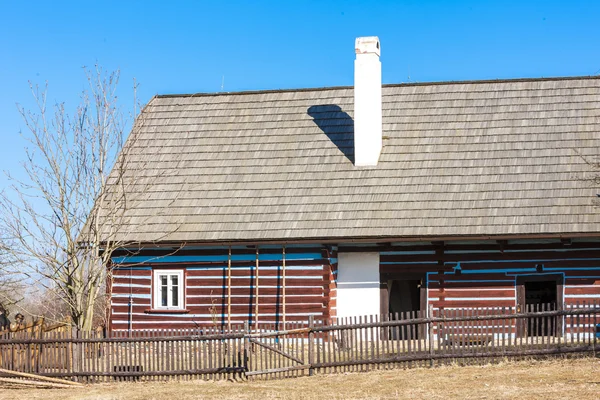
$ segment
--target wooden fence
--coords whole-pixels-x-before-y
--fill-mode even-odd
[[[97,332],[39,332],[34,335],[21,332],[0,335],[0,368],[52,377],[60,377],[89,382],[116,380],[154,380],[178,377],[182,379],[222,379],[239,377],[274,378],[398,367],[431,366],[450,362],[477,363],[526,357],[595,352],[598,342],[596,331],[600,309],[596,304],[578,304],[562,310],[554,310],[552,305],[528,306],[525,311],[514,308],[435,310],[379,316],[340,318],[336,321],[313,321],[255,328],[233,326],[229,329],[213,328],[113,332],[107,337]]]

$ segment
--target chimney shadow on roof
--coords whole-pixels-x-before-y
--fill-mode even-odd
[[[324,105],[315,105],[308,108],[307,114],[312,117],[314,122],[337,147],[346,157],[350,162],[354,163],[354,122],[351,116],[342,110],[338,105],[332,104],[326,104]]]

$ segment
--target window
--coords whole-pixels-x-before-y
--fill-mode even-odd
[[[154,273],[153,285],[154,289],[154,309],[184,309],[184,276],[182,270],[155,270]]]

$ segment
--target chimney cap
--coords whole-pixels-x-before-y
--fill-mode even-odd
[[[355,50],[356,54],[363,54],[374,53],[378,56],[380,56],[380,42],[378,36],[371,36],[367,37],[360,37],[356,38],[355,43]]]

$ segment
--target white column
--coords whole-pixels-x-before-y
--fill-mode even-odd
[[[380,293],[379,256],[379,252],[369,252],[367,253],[338,253],[337,301],[337,317],[344,317],[366,315],[376,315],[380,314]]]

